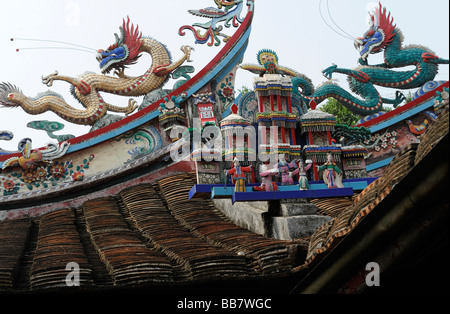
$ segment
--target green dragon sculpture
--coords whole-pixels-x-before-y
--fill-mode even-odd
[[[42,82],[48,86],[52,86],[53,82],[58,80],[70,83],[72,94],[86,109],[77,109],[67,104],[59,94],[52,92],[46,92],[39,95],[35,98],[30,98],[26,96],[14,85],[7,83],[0,84],[0,105],[11,107],[21,106],[23,110],[30,114],[35,115],[48,111],[52,111],[63,119],[76,124],[87,125],[92,125],[109,111],[128,114],[134,111],[138,107],[133,99],[129,99],[127,107],[119,107],[106,103],[102,98],[99,92],[104,92],[124,96],[140,96],[145,95],[163,85],[172,71],[190,59],[191,47],[185,46],[181,48],[185,56],[172,64],[170,53],[163,44],[149,37],[143,37],[138,28],[131,25],[129,18],[120,29],[121,36],[115,35],[117,41],[106,50],[98,50],[97,58],[102,74],[87,73],[78,78],[60,75],[57,72],[42,78]],[[124,74],[124,70],[128,66],[136,63],[142,52],[150,54],[152,58],[152,65],[142,76],[131,77]],[[105,75],[114,70],[115,77]]]
[[[448,64],[449,60],[439,58],[428,48],[420,46],[402,46],[403,36],[400,30],[393,23],[393,19],[380,4],[370,15],[370,28],[363,36],[356,39],[354,43],[360,54],[359,67],[352,69],[338,68],[335,64],[322,71],[325,77],[331,80],[314,90],[309,81],[303,77],[296,77],[292,79],[293,85],[293,92],[297,94],[313,108],[318,104],[329,97],[334,98],[351,111],[360,115],[368,115],[381,111],[383,103],[391,104],[395,107],[406,99],[400,91],[396,91],[396,99],[389,99],[381,97],[375,86],[379,86],[400,89],[408,89],[417,88],[434,79],[438,71],[438,64]],[[340,73],[348,76],[348,81],[351,91],[364,98],[364,100],[359,99],[336,84],[331,82],[333,73]],[[367,59],[369,55],[384,51],[384,63],[376,65],[368,65]],[[416,69],[405,71],[395,71],[391,68],[400,68],[413,65]],[[300,86],[302,92],[298,91]]]

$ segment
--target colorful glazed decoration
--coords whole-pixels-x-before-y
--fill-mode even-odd
[[[272,126],[272,125],[280,127],[291,128],[295,128],[296,124],[297,118],[296,114],[290,113],[283,111],[277,111],[273,112],[262,112],[256,114],[256,122],[261,125],[268,127]]]
[[[0,133],[0,140],[11,140],[13,137],[13,133],[9,131],[5,130],[1,130]]]
[[[3,190],[3,194],[4,196],[9,195],[16,194],[19,190],[22,185],[20,182],[9,177],[0,176],[0,182],[1,182],[0,186],[0,190]]]
[[[17,193],[22,186],[25,186],[28,190],[32,190],[35,188],[46,188],[50,186],[56,186],[60,183],[82,181],[84,178],[84,170],[89,168],[90,164],[94,157],[92,153],[88,158],[84,159],[82,164],[77,166],[74,168],[71,160],[62,162],[56,161],[49,163],[41,163],[33,168],[26,169],[23,171],[14,171],[9,174],[8,177],[2,177],[3,185],[4,195],[9,195]]]
[[[56,72],[42,78],[42,82],[48,86],[52,86],[53,82],[58,80],[68,82],[71,86],[72,95],[87,109],[77,109],[67,104],[61,96],[53,92],[47,92],[39,95],[35,98],[30,98],[26,96],[14,85],[7,83],[0,84],[0,104],[9,107],[21,106],[23,110],[30,114],[34,115],[49,111],[53,112],[65,120],[77,124],[92,125],[109,111],[128,114],[132,113],[137,108],[136,101],[129,99],[127,107],[120,107],[105,103],[99,92],[104,92],[124,96],[142,96],[162,86],[167,80],[171,72],[190,59],[191,47],[185,46],[181,48],[185,56],[172,64],[170,53],[164,45],[149,37],[143,37],[139,30],[132,25],[129,19],[120,28],[120,37],[116,34],[116,42],[105,50],[99,50],[97,56],[102,74],[88,73],[78,78],[60,75]],[[152,65],[144,74],[136,77],[128,77],[124,72],[126,67],[136,63],[143,52],[150,54],[152,58]],[[112,71],[117,77],[107,76]]]
[[[303,145],[303,153],[306,158],[311,159],[315,163],[323,163],[327,161],[329,154],[332,154],[334,160],[340,162],[340,158],[342,150],[340,145],[329,145],[331,146],[323,145],[324,146],[318,145]]]
[[[299,177],[298,181],[299,183],[299,190],[308,190],[309,186],[307,176],[307,171],[311,168],[312,164],[312,160],[306,160],[307,166],[305,166],[302,159],[299,159],[297,163],[298,165],[297,169],[292,172],[291,176],[298,175]]]
[[[64,128],[64,124],[55,121],[39,120],[37,121],[32,121],[27,124],[27,127],[32,128],[38,130],[44,130],[50,138],[56,139],[58,142],[62,142],[70,139],[75,137],[76,136],[70,134],[62,135],[55,135],[54,132],[57,131],[61,130]]]
[[[411,100],[414,100],[418,98],[435,89],[446,82],[447,81],[441,80],[439,81],[430,81],[425,84],[418,89],[415,93],[411,95]]]
[[[443,92],[436,92],[437,97],[436,98],[434,104],[434,110],[437,112],[441,111],[444,107],[449,105],[449,88],[445,88],[441,91]]]
[[[188,12],[194,15],[210,19],[210,21],[206,23],[196,23],[191,26],[187,25],[183,26],[179,29],[179,35],[184,37],[186,29],[191,30],[196,40],[195,44],[204,44],[208,42],[207,46],[219,46],[221,43],[219,36],[224,38],[223,41],[227,42],[231,36],[221,33],[223,27],[216,24],[223,22],[226,28],[232,27],[238,27],[244,20],[240,17],[244,4],[244,0],[233,0],[229,1],[219,0],[214,0],[218,8],[210,7],[198,10],[188,10]],[[195,26],[205,30],[205,34],[201,34],[201,30],[196,30]],[[224,6],[224,10],[220,9]],[[249,3],[254,1],[252,0]]]
[[[331,80],[333,73],[340,73],[348,76],[350,89],[365,100],[361,100],[330,81],[319,87],[315,92],[310,94],[303,91],[311,88],[308,81],[300,77],[293,78],[293,91],[298,94],[313,107],[329,97],[333,97],[354,113],[362,115],[370,115],[380,111],[383,103],[390,104],[397,106],[407,98],[397,90],[395,99],[382,98],[375,86],[402,89],[410,89],[420,87],[429,81],[433,80],[437,73],[439,64],[448,64],[449,60],[439,58],[427,48],[420,46],[414,46],[402,47],[403,35],[393,22],[392,18],[380,4],[370,15],[370,27],[363,37],[355,39],[355,47],[360,51],[359,67],[355,69],[338,68],[335,64],[323,70],[324,76]],[[384,63],[376,65],[369,65],[367,61],[368,55],[384,51]],[[401,68],[414,65],[414,69],[403,71],[394,70],[390,68]],[[302,92],[298,92],[298,87],[302,88]]]
[[[149,154],[158,150],[162,148],[162,142],[161,135],[158,131],[154,126],[143,126],[136,130],[132,130],[123,134],[123,135],[116,139],[116,141],[120,141],[124,140],[126,145],[133,147],[127,151],[131,157],[131,159],[126,161],[128,162],[132,161],[142,156]]]
[[[19,166],[25,170],[32,170],[36,168],[41,162],[49,162],[55,159],[62,157],[67,151],[70,145],[68,142],[64,142],[59,145],[52,143],[47,144],[47,148],[42,150],[38,149],[32,149],[32,140],[29,138],[25,138],[20,141],[18,145],[19,152],[23,155],[19,157],[12,157],[6,160],[3,164],[2,169],[5,169],[9,167],[15,167]]]
[[[336,121],[336,117],[331,114],[324,112],[320,110],[311,110],[300,118],[301,132],[304,133],[325,132],[329,132],[331,133],[335,131]],[[314,143],[309,143],[312,144]]]
[[[404,120],[407,125],[410,132],[415,135],[419,135],[424,134],[433,120],[437,119],[437,115],[433,112],[429,110],[426,110],[422,112],[417,116],[424,116],[423,120],[416,121],[414,124],[410,119]]]
[[[336,164],[333,159],[333,155],[328,153],[327,158],[327,162],[325,163],[321,166],[317,166],[319,171],[323,171],[323,179],[328,188],[339,188],[343,187],[342,182],[342,172]]]
[[[195,68],[192,66],[181,66],[179,67],[173,71],[172,76],[173,79],[177,79],[181,77],[185,78],[183,79],[178,81],[174,84],[173,89],[174,90],[178,88],[188,81],[190,79],[191,79],[190,75],[187,73],[193,73],[195,72]]]
[[[239,159],[236,157],[233,162],[234,166],[234,167],[228,170],[225,169],[224,172],[227,176],[230,175],[232,176],[232,181],[235,185],[235,192],[245,192],[245,185],[246,177],[245,173],[249,173],[253,172],[253,168],[252,165],[245,167],[240,166]]]
[[[12,132],[5,130],[0,130],[0,140],[4,140],[9,141],[14,137],[14,134]],[[0,155],[9,154],[15,152],[4,150],[1,147],[0,150]]]
[[[377,152],[387,149],[392,148],[398,148],[398,144],[397,140],[398,130],[389,131],[387,130],[382,134],[378,133],[371,135],[368,139],[364,140],[363,144],[362,144],[365,148],[369,150],[373,149]]]
[[[295,77],[296,76],[301,76],[303,75],[287,67],[279,65],[278,60],[279,62],[278,56],[275,51],[268,49],[261,49],[257,54],[258,65],[252,64],[245,64],[241,65],[241,69],[247,70],[251,72],[259,75],[266,74],[277,74],[291,76]]]
[[[427,129],[429,125],[429,121],[427,119],[423,119],[425,120],[421,123],[417,125],[413,124],[414,123],[410,120],[405,120],[411,133],[416,134],[414,135],[419,135],[424,134]]]
[[[335,141],[343,146],[359,144],[363,143],[365,140],[369,139],[371,135],[371,131],[364,127],[350,127],[346,125],[336,124],[334,132],[332,132],[332,136]]]
[[[238,108],[234,103],[231,107],[232,114],[228,115],[227,117],[220,121],[220,127],[225,143],[222,157],[226,160],[233,160],[233,158],[238,156],[242,159],[252,160],[256,160],[256,148],[248,145],[249,141],[245,141],[245,134],[252,136],[249,132],[254,130],[250,122],[237,114]]]
[[[225,79],[217,88],[217,93],[221,102],[222,102],[222,108],[225,108],[229,106],[231,102],[233,102],[235,98],[234,96],[235,92],[233,82],[234,84],[234,75],[233,73],[229,73],[229,74]]]
[[[185,114],[183,108],[182,110],[180,104],[177,100],[176,96],[172,96],[170,100],[166,97],[164,98],[164,102],[161,103],[158,109],[160,113],[158,117],[161,126],[166,127],[175,123],[176,122],[180,122],[184,123],[185,119]]]

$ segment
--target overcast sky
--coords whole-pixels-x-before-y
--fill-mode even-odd
[[[188,30],[185,36],[178,36],[178,30],[181,26],[209,20],[189,14],[187,10],[216,6],[213,0],[183,1],[179,0],[161,1],[148,0],[120,1],[80,0],[76,1],[48,0],[25,0],[3,1],[0,13],[0,51],[2,63],[0,73],[0,82],[7,82],[17,85],[25,95],[32,97],[49,89],[62,94],[69,105],[82,108],[69,94],[69,84],[57,81],[49,88],[41,83],[41,76],[50,74],[56,70],[63,75],[76,76],[86,71],[100,72],[95,53],[77,50],[61,49],[33,49],[47,47],[67,48],[72,47],[58,43],[18,40],[23,39],[37,39],[67,42],[95,49],[105,49],[114,42],[114,34],[127,16],[137,25],[144,35],[148,35],[166,44],[171,51],[174,61],[181,57],[183,53],[178,49],[183,45],[192,45],[195,49],[191,56],[197,73],[224,47],[210,47],[206,45],[196,45],[192,34]],[[325,80],[320,71],[334,63],[343,68],[355,68],[359,56],[351,38],[362,36],[368,28],[367,19],[367,8],[377,3],[363,0],[255,0],[255,13],[250,40],[243,63],[256,63],[256,53],[263,48],[269,48],[277,52],[280,64],[291,68],[310,77],[316,87]],[[428,47],[442,58],[449,58],[449,0],[407,0],[385,0],[381,2],[386,7],[405,36],[405,44],[420,44]],[[0,141],[0,148],[16,151],[18,141],[25,137],[31,137],[35,148],[45,145],[50,140],[44,132],[26,128],[28,121],[41,120],[59,121],[65,123],[65,128],[55,133],[81,135],[87,132],[89,127],[66,123],[54,114],[28,115],[20,108],[0,108],[0,130],[9,130],[15,134],[11,141]],[[151,60],[146,54],[128,71],[128,75],[140,75],[149,67]],[[238,69],[236,88],[251,87],[254,74]],[[449,80],[449,66],[441,65],[437,80]],[[110,98],[104,93],[105,100],[124,107],[129,98]],[[369,56],[369,64],[382,63],[382,54]],[[347,88],[346,76],[335,74],[335,78],[341,86]],[[383,96],[394,95],[394,90],[381,91]],[[230,28],[223,31],[231,35],[236,29]],[[172,88],[174,82],[170,81],[164,88]],[[134,98],[140,103],[143,98]],[[18,38],[14,42],[9,38]]]

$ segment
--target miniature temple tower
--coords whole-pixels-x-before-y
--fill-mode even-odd
[[[297,120],[297,116],[292,109],[292,84],[291,77],[299,74],[294,71],[278,65],[278,57],[275,52],[267,49],[262,49],[257,56],[259,65],[243,65],[240,67],[260,75],[253,80],[254,91],[257,104],[257,109],[255,113],[255,121],[258,127],[259,148],[262,153],[273,155],[271,160],[276,160],[276,156],[283,153],[291,156],[291,158],[298,158],[301,153],[301,146],[297,144],[295,129]]]
[[[306,134],[307,144],[303,147],[303,151],[306,158],[313,160],[314,180],[320,180],[318,171],[316,165],[325,163],[327,160],[327,155],[331,153],[335,162],[340,162],[341,152],[341,145],[333,145],[332,136],[336,123],[336,120],[334,116],[328,113],[318,110],[312,110],[302,116],[300,120],[301,126],[301,133]]]
[[[220,121],[220,128],[222,133],[223,143],[223,149],[222,158],[227,162],[233,161],[237,158],[243,165],[251,165],[256,159],[256,133],[254,128],[248,120],[237,114],[238,108],[234,103],[231,107],[232,114],[228,115],[227,117]],[[248,177],[247,182],[255,183],[254,170],[248,173]]]

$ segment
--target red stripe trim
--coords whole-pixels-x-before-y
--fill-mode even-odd
[[[393,110],[373,119],[363,123],[356,125],[359,127],[363,126],[367,128],[368,127],[379,123],[390,118],[410,109],[431,98],[435,97],[437,91],[442,91],[444,87],[449,88],[449,80],[431,91],[406,104]]]

